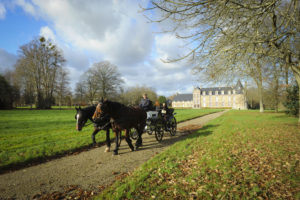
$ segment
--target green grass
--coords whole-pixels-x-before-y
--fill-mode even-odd
[[[177,122],[178,122],[187,121],[185,120],[191,119],[202,116],[213,113],[222,111],[224,109],[177,109],[173,112],[178,113],[175,115]]]
[[[0,111],[0,168],[14,164],[23,163],[37,158],[53,156],[71,150],[87,146],[91,143],[91,138],[90,136],[93,130],[93,125],[84,128],[83,131],[79,132],[75,129],[76,122],[74,118],[75,114],[75,110],[9,110],[5,111]],[[96,138],[97,142],[105,141],[105,136],[104,132],[99,132]]]
[[[124,179],[116,182],[110,187],[103,191],[96,199],[300,199],[300,193],[300,131],[296,118],[288,117],[284,114],[268,113],[260,113],[256,111],[230,111],[211,122],[195,133],[190,135],[185,139],[173,145],[147,162]]]
[[[93,125],[86,127],[80,132],[76,131],[75,128],[76,122],[74,118],[75,114],[75,109],[71,110],[26,110],[0,110],[0,169],[22,163],[26,163],[36,159],[49,157],[65,153],[72,150],[88,146],[92,143],[91,138],[91,134],[93,130]],[[193,117],[202,115],[202,113],[206,113],[210,110],[178,110],[178,115],[175,117],[187,119],[189,117]],[[102,131],[96,135],[96,142],[105,142],[105,135],[104,131]],[[193,115],[188,115],[189,111]],[[110,138],[113,138],[112,133]],[[215,112],[213,109],[211,112]]]

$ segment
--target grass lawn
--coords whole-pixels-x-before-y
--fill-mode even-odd
[[[93,124],[79,132],[75,128],[76,122],[74,118],[75,114],[75,109],[73,110],[14,110],[0,111],[0,168],[14,164],[23,163],[41,157],[48,157],[63,153],[73,149],[76,149],[91,144],[91,138],[90,136],[93,130]],[[104,132],[99,132],[96,138],[97,142],[105,141],[105,136]]]
[[[49,157],[65,153],[72,150],[88,146],[92,143],[91,138],[91,134],[93,130],[93,125],[84,128],[83,131],[79,132],[75,130],[76,122],[74,118],[75,114],[75,110],[26,110],[0,110],[0,169],[14,165],[29,162],[35,159]],[[209,112],[215,112],[215,110],[193,110],[178,110],[176,116],[179,120],[191,118],[196,116],[200,116]],[[97,134],[96,139],[97,142],[105,142],[105,134],[103,130]]]
[[[288,117],[284,114],[268,113],[260,113],[256,111],[231,111],[212,121],[201,129],[190,135],[184,140],[176,143],[163,152],[147,162],[127,177],[116,182],[110,187],[103,191],[96,199],[300,199],[300,129],[297,123],[297,118]]]
[[[175,115],[177,122],[180,122],[185,121],[189,119],[191,119],[202,116],[213,113],[222,111],[224,109],[176,109],[174,112],[177,114]]]

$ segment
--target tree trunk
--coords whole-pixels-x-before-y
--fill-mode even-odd
[[[259,98],[260,112],[264,112],[263,99],[263,92],[262,83],[261,80],[258,84],[258,88]]]
[[[299,90],[298,88],[298,100],[299,104],[298,117],[298,123],[300,126],[300,74],[299,73],[297,74],[295,73],[296,82],[297,82]]]
[[[59,108],[61,111],[61,105],[62,97],[60,97],[59,102]]]
[[[260,112],[264,112],[263,99],[263,87],[262,83],[263,83],[262,73],[262,69],[261,64],[260,65],[258,58],[254,64],[256,70],[254,75],[253,73],[251,76],[254,80],[257,85],[258,89],[259,101],[260,108]]]
[[[274,79],[275,83],[274,91],[275,105],[275,112],[278,112],[279,96],[279,80],[278,76],[279,77],[278,71],[275,67],[274,71],[275,70],[274,78],[275,80]]]

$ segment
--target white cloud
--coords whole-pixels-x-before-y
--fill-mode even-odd
[[[143,85],[155,88],[161,95],[170,95],[178,91],[185,92],[191,88],[195,83],[190,72],[190,68],[188,64],[184,62],[168,63],[163,63],[161,59],[175,58],[179,55],[183,55],[183,42],[171,34],[159,35],[154,35],[152,24],[147,22],[143,15],[137,11],[140,10],[139,4],[146,5],[149,1],[135,1],[129,0],[119,1],[115,0],[111,1],[97,0],[86,1],[82,0],[73,1],[69,0],[54,0],[48,1],[32,0],[30,3],[23,0],[17,0],[18,4],[28,13],[40,17],[50,23],[40,29],[40,34],[54,41],[63,51],[67,61],[66,65],[69,69],[70,73],[71,82],[75,82],[79,79],[80,75],[90,67],[92,63],[107,60],[117,65],[128,87],[139,85]]]
[[[53,31],[47,26],[43,26],[45,27],[41,27],[40,31],[40,35],[46,37],[44,38],[49,39],[53,41],[56,41],[55,35]]]
[[[33,16],[36,16],[37,14],[37,12],[34,6],[30,2],[23,0],[14,0],[14,4],[18,6],[22,7],[25,12]]]
[[[34,1],[35,5],[39,7],[41,11],[40,13],[44,13],[44,17],[53,22],[56,33],[65,41],[73,45],[74,47],[84,49],[90,51],[95,51],[102,55],[104,55],[105,59],[117,64],[132,64],[143,61],[148,56],[151,51],[153,38],[150,25],[146,22],[142,15],[138,15],[138,3],[131,1],[89,1],[87,4],[86,1],[69,1],[53,0],[51,1]]]
[[[3,3],[0,3],[0,19],[5,19],[6,14],[6,10]]]

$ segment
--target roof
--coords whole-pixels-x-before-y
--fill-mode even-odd
[[[205,88],[201,88],[197,87],[201,92],[201,96],[205,90],[206,94],[210,91],[212,92],[212,95],[215,95],[215,93],[217,90],[220,94],[221,91],[224,91],[224,94],[228,94],[228,93],[230,90],[232,95],[233,92],[232,92],[234,89],[236,94],[241,94],[243,93],[243,89],[244,89],[240,81],[241,80],[238,80],[236,85],[233,87],[221,87]]]
[[[174,97],[173,101],[192,101],[193,99],[193,94],[178,94]]]
[[[228,91],[232,91],[234,89],[231,87],[215,87],[213,88],[201,88],[200,91],[201,89],[201,93],[202,95],[204,90],[206,94],[211,91],[213,96],[214,94],[215,96],[215,94],[217,90],[220,95],[221,91],[224,91],[224,94],[228,94]]]
[[[206,88],[202,88],[196,87],[201,91],[201,95],[203,95],[204,90],[207,96],[211,90],[213,96],[214,95],[216,94],[216,91],[218,91],[218,94],[221,94],[221,91],[224,91],[224,94],[229,94],[229,90],[232,95],[233,91],[234,90],[235,90],[235,94],[242,94],[244,89],[240,81],[239,79],[237,83],[234,87],[218,87]],[[193,99],[193,94],[178,94],[174,97],[173,101],[192,101]]]

